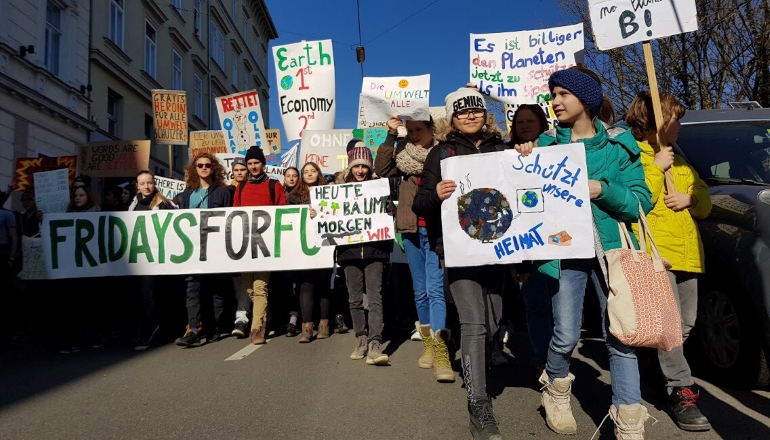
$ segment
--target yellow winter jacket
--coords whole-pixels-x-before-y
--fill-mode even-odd
[[[653,163],[655,155],[660,149],[645,142],[637,142],[642,151],[641,158],[645,173],[645,180],[652,194],[653,208],[647,216],[653,237],[663,258],[667,259],[672,265],[672,270],[700,273],[704,272],[704,255],[703,246],[695,219],[702,219],[707,217],[712,209],[712,205],[707,185],[700,179],[696,171],[680,155],[675,155],[674,163],[671,169],[676,189],[681,192],[693,196],[693,205],[688,209],[678,212],[669,209],[665,203],[665,174],[662,168]],[[638,238],[638,225],[634,224],[633,229]]]

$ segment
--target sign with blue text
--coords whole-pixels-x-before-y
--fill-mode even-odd
[[[514,150],[449,158],[441,160],[442,178],[456,181],[458,187],[451,196],[442,203],[441,212],[446,267],[458,267],[516,263],[526,260],[542,260],[580,258],[590,258],[595,255],[592,220],[584,145],[580,143],[537,148],[530,156],[524,157]]]
[[[261,111],[259,95],[256,90],[252,90],[215,98],[215,100],[227,150],[229,153],[245,155],[248,149],[255,145],[260,147],[267,146],[265,129]]]
[[[589,8],[594,35],[597,48],[602,51],[646,41],[698,30],[696,4],[695,0],[633,0],[629,1],[607,0],[588,0]]]
[[[51,279],[88,277],[222,273],[330,268],[333,264],[333,247],[314,247],[308,206],[266,206],[258,207],[199,210],[178,210],[60,214],[45,214],[41,229],[46,271]]]
[[[540,30],[487,34],[470,34],[470,82],[486,95],[508,104],[518,104],[537,103],[551,100],[548,79],[553,72],[573,66],[582,60],[584,45],[583,23],[579,24]]]

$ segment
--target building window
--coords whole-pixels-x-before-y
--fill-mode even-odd
[[[61,9],[50,1],[47,2],[46,13],[45,44],[45,66],[53,75],[59,75],[60,44],[61,36]]]
[[[196,72],[195,77],[194,104],[194,115],[203,121],[203,81],[200,76]]]
[[[200,41],[201,37],[201,0],[194,0],[194,34]]]
[[[232,0],[231,6],[231,17],[234,24],[238,23],[237,22],[237,0]]]
[[[211,40],[210,38],[211,55],[220,68],[225,69],[225,44],[224,37],[215,23],[211,23]]]
[[[110,11],[109,38],[115,45],[122,49],[124,46],[124,0],[110,0]]]
[[[175,50],[173,50],[173,67],[172,88],[175,90],[183,90],[183,75],[182,77],[183,60],[180,54]]]
[[[216,96],[212,96],[210,103],[210,111],[212,116],[211,121],[212,119],[212,125],[211,130],[221,130],[221,125],[216,104]],[[224,96],[223,95],[216,95],[218,96]]]
[[[144,125],[144,134],[146,139],[152,140],[153,137],[154,125],[153,117],[147,114],[145,114]]]
[[[242,37],[245,41],[246,40],[248,33],[248,16],[247,16],[244,11],[242,23]]]
[[[178,13],[182,8],[182,0],[172,0],[171,4],[177,11]]]
[[[123,97],[108,89],[107,117],[108,121],[108,134],[115,136],[119,136],[119,121],[120,105]]]
[[[234,51],[232,54],[232,83],[237,89],[238,77],[238,56]]]
[[[253,28],[254,36],[254,44],[252,49],[254,58],[259,59],[258,53],[259,43],[258,39],[259,35],[255,28],[254,30]]]
[[[249,78],[250,72],[244,70],[243,83],[243,87],[242,91],[250,90],[249,89]]]
[[[148,21],[146,21],[145,40],[145,62],[144,69],[148,74],[154,78],[156,77],[156,63],[157,41],[157,33],[155,27]]]

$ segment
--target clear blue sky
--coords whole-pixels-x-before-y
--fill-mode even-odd
[[[469,34],[503,32],[544,28],[572,24],[560,12],[555,0],[496,0],[489,2],[458,0],[440,0],[394,29],[380,36],[383,32],[432,3],[434,0],[391,1],[373,0],[361,0],[361,23],[362,41],[366,49],[365,76],[405,76],[431,73],[430,106],[441,106],[448,93],[466,84],[469,78]],[[361,69],[357,62],[354,48],[359,43],[356,0],[330,0],[297,2],[284,0],[265,0],[280,37],[273,41],[269,53],[269,80],[271,88],[270,115],[271,128],[282,128],[272,51],[273,46],[293,43],[303,40],[332,39],[335,59],[337,113],[336,128],[356,128],[359,96],[362,84]]]

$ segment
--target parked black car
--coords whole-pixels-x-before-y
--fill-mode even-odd
[[[685,157],[709,186],[713,207],[710,217],[698,223],[706,256],[706,272],[700,281],[698,318],[694,333],[688,342],[688,350],[696,350],[694,368],[706,366],[715,377],[753,387],[763,387],[770,384],[770,371],[768,364],[770,349],[770,109],[725,109],[715,110],[689,111],[683,119],[677,152]]]

